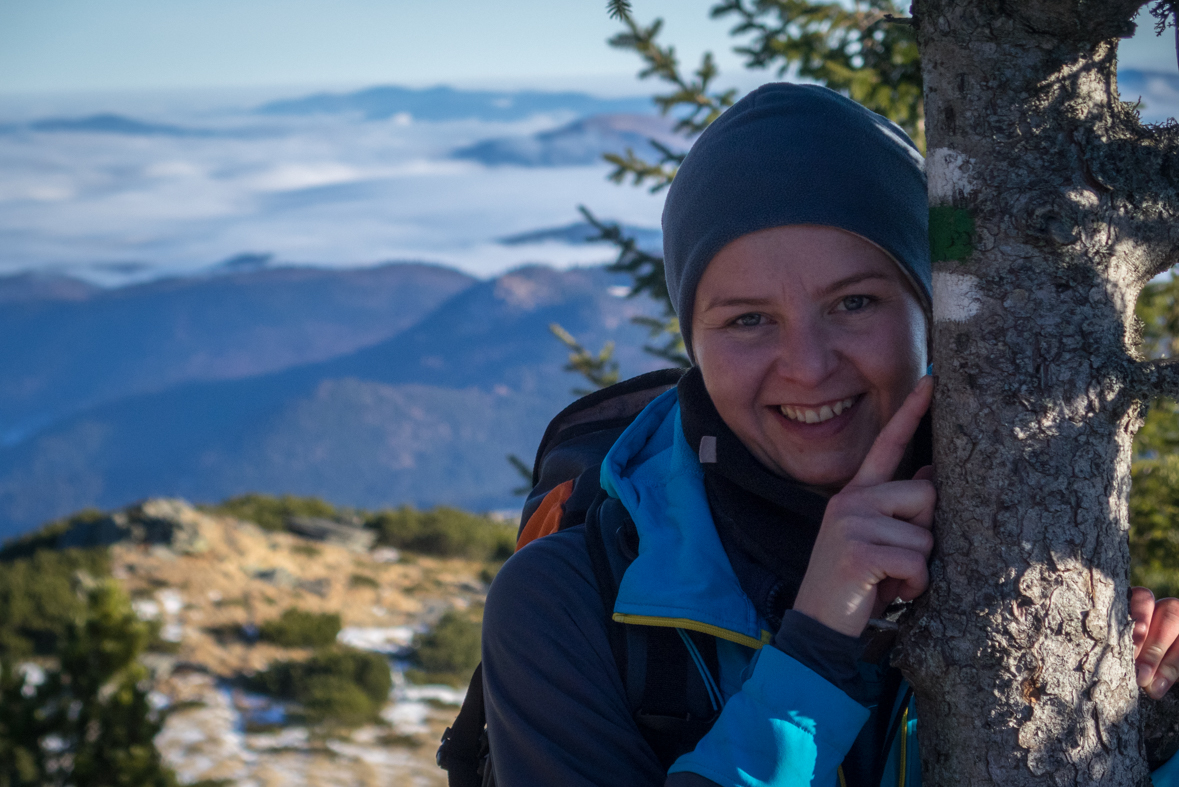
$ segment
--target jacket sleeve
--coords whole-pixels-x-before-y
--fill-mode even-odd
[[[760,651],[752,673],[738,692],[728,700],[715,725],[692,752],[681,756],[669,772],[694,772],[724,787],[802,787],[807,784],[828,787],[838,784],[837,770],[868,717],[869,711],[835,686],[775,647],[767,646]]]
[[[1150,774],[1154,787],[1179,787],[1179,754],[1177,754]]]
[[[488,594],[483,631],[483,679],[492,767],[498,787],[533,787],[537,785],[672,787],[836,785],[836,770],[868,715],[861,704],[772,645],[763,648],[749,678],[725,706],[717,722],[693,752],[682,756],[666,774],[631,716],[621,678],[608,639],[604,611],[580,527],[539,538],[505,563]]]
[[[500,787],[534,787],[538,785],[568,785],[572,787],[631,785],[657,787],[665,782],[666,774],[629,713],[624,687],[609,643],[603,607],[580,527],[539,538],[508,560],[497,576],[488,595],[483,628],[483,675],[489,743],[496,784]]]

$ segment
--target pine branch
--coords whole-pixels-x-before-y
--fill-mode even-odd
[[[685,155],[673,153],[662,146],[656,140],[648,140],[650,144],[660,150],[663,156],[660,161],[652,164],[636,156],[633,149],[627,148],[625,155],[607,153],[602,157],[609,163],[613,164],[616,168],[606,177],[613,182],[623,184],[629,176],[632,180],[632,185],[638,186],[649,180],[654,182],[648,191],[655,193],[670,185],[680,164]]]
[[[515,454],[507,454],[506,458],[508,462],[517,472],[523,480],[522,485],[511,490],[512,495],[526,495],[530,493],[534,485],[534,473],[533,469]]]
[[[653,356],[663,359],[672,366],[684,368],[689,368],[692,364],[686,353],[686,349],[679,328],[678,318],[674,317],[662,319],[650,317],[639,316],[631,318],[632,323],[647,328],[652,339],[663,339],[661,344],[648,343],[643,346],[644,351]]]
[[[667,289],[662,258],[648,253],[641,249],[633,237],[625,235],[618,224],[600,221],[584,206],[579,206],[579,210],[586,219],[599,233],[596,237],[590,238],[590,242],[607,242],[615,245],[619,252],[618,259],[607,268],[612,272],[629,273],[633,283],[626,297],[636,297],[644,293],[662,305],[663,318],[641,316],[632,318],[633,323],[647,328],[652,341],[644,346],[644,351],[673,365],[685,368],[691,366],[679,328],[679,323]]]
[[[656,19],[647,27],[640,25],[627,13],[619,17],[627,29],[608,40],[610,47],[634,50],[645,63],[639,74],[642,79],[654,77],[672,86],[671,92],[653,98],[664,115],[679,107],[689,111],[677,121],[675,130],[689,135],[699,133],[736,100],[736,91],[732,89],[717,93],[710,93],[711,84],[719,73],[710,52],[705,52],[692,80],[682,74],[674,47],[658,45],[657,39],[663,24],[662,19]]]
[[[622,19],[629,18],[632,10],[629,0],[609,0],[607,7],[608,15],[613,19]]]
[[[624,234],[620,226],[615,223],[601,221],[582,205],[577,208],[589,223],[598,231],[598,235],[589,239],[590,242],[605,242],[613,244],[619,251],[616,261],[608,267],[609,271],[629,274],[634,282],[627,297],[634,297],[645,293],[661,304],[666,315],[674,316],[674,310],[666,284],[662,257],[655,256],[641,249],[634,238]]]
[[[613,354],[615,345],[613,341],[607,341],[600,352],[595,355],[588,350],[571,334],[556,322],[549,325],[550,330],[571,352],[563,370],[580,374],[595,387],[591,389],[575,388],[571,391],[576,395],[583,396],[619,381],[619,365]]]
[[[747,68],[776,69],[779,76],[789,74],[817,81],[845,94],[870,109],[900,124],[923,150],[924,122],[920,63],[913,24],[898,16],[904,6],[893,0],[853,0],[849,2],[807,2],[803,0],[725,0],[713,8],[711,16],[736,18],[731,34],[738,37],[748,36],[747,43],[733,50],[745,57]]]
[[[609,39],[609,46],[635,51],[644,63],[638,75],[643,79],[654,77],[671,86],[670,92],[654,96],[653,100],[663,115],[679,113],[673,129],[689,138],[699,133],[736,100],[737,90],[713,91],[712,84],[719,72],[710,51],[703,54],[700,64],[691,77],[683,75],[674,47],[660,45],[657,40],[663,24],[662,19],[656,19],[648,26],[639,25],[631,15],[629,1],[612,0],[607,7],[611,17],[622,21],[627,29]],[[604,157],[615,167],[609,176],[612,181],[622,184],[630,175],[635,186],[652,180],[651,192],[656,192],[669,185],[684,154],[672,151],[655,139],[649,139],[648,143],[660,154],[660,159],[653,163],[641,159],[628,149],[625,156],[610,154]]]
[[[1179,66],[1179,0],[1157,0],[1151,8],[1150,13],[1155,19],[1155,30],[1156,36],[1161,36],[1168,27],[1173,27],[1175,31],[1177,64]]]

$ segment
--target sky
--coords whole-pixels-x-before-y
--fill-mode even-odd
[[[605,0],[322,0],[0,0],[0,92],[112,90],[297,85],[419,84],[496,82],[534,84],[584,79],[623,85],[639,93],[633,78],[638,63],[633,54],[610,50],[603,42],[621,27],[605,12]],[[638,0],[636,10],[642,19],[665,16],[667,39],[695,58],[703,48],[724,41],[728,24],[707,18],[713,0]],[[723,63],[736,70],[736,57],[718,51]]]
[[[356,86],[380,83],[423,85],[577,87],[624,93],[648,92],[634,78],[638,61],[632,53],[609,50],[603,43],[620,25],[607,17],[604,0],[227,0],[0,0],[0,94],[301,86]],[[726,35],[730,22],[709,19],[708,10],[716,0],[634,0],[634,11],[639,20],[666,19],[664,40],[676,44],[684,62],[694,64],[703,50],[713,49],[723,72],[735,83],[764,81],[743,74]],[[1174,37],[1155,38],[1147,21],[1136,38],[1122,47],[1121,62],[1128,67],[1175,72]]]

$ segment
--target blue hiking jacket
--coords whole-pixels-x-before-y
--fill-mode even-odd
[[[699,785],[800,787],[804,785],[842,786],[840,765],[870,713],[843,691],[771,644],[772,636],[743,591],[717,535],[704,490],[703,471],[682,430],[674,388],[651,402],[618,440],[602,462],[601,486],[628,509],[639,535],[639,554],[624,573],[612,617],[619,622],[703,631],[717,637],[722,710],[712,729],[665,773],[631,717],[624,686],[610,648],[600,598],[579,527],[547,536],[523,548],[505,564],[489,593],[484,621],[483,674],[489,739],[496,784],[502,787],[542,784],[695,787]],[[888,755],[880,787],[913,787],[921,782],[914,706],[897,702],[890,715],[902,725]],[[1173,760],[1152,774],[1156,787],[1179,787],[1179,768]]]
[[[718,638],[724,708],[712,729],[691,752],[679,758],[669,772],[693,772],[725,787],[840,785],[840,765],[869,715],[863,706],[799,662],[769,644],[773,636],[742,589],[718,537],[704,489],[703,470],[682,429],[676,392],[671,390],[650,403],[613,446],[602,464],[602,489],[621,501],[633,519],[639,536],[639,553],[622,578],[613,618],[622,623],[675,627],[705,632]],[[915,714],[910,706],[892,712],[905,715],[905,734],[897,735],[882,785],[908,787],[921,784],[915,744]]]

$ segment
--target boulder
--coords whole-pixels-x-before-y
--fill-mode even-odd
[[[180,499],[158,498],[145,501],[129,511],[130,516],[144,528],[146,543],[165,545],[178,554],[201,554],[209,549],[209,542],[202,532],[202,526],[209,520],[206,515],[198,511],[185,501]]]
[[[276,568],[256,571],[253,575],[255,578],[281,588],[292,588],[296,586],[298,580],[291,572],[284,568],[280,567]]]
[[[60,549],[104,547],[123,542],[128,542],[168,548],[171,552],[182,554],[199,554],[208,550],[209,542],[202,533],[202,526],[208,518],[182,499],[149,499],[123,511],[118,511],[96,520],[76,523],[70,529],[58,536],[56,547]]]
[[[343,524],[327,519],[312,517],[292,517],[286,521],[286,526],[289,531],[309,539],[342,546],[360,552],[366,552],[375,544],[376,532],[355,526]]]

